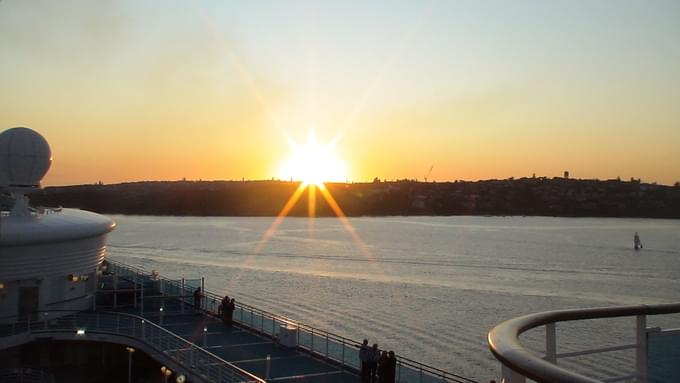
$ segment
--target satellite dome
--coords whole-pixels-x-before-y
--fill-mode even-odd
[[[47,172],[50,166],[52,161],[50,148],[45,138],[38,133],[30,129],[22,127],[12,128],[0,133],[0,186],[21,188],[26,187],[39,187],[41,180]]]

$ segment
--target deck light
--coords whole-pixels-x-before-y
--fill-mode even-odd
[[[5,286],[4,282],[0,282],[0,289],[4,289],[5,287]]]
[[[184,383],[186,382],[186,378],[185,375],[181,374],[179,375],[178,375],[176,379],[176,383]]]
[[[127,346],[129,347],[124,348],[130,353],[132,353],[136,351],[134,348]]]
[[[68,280],[71,282],[78,282],[79,278],[78,276],[73,274],[69,274],[67,277],[67,281]]]
[[[161,374],[165,375],[166,379],[167,379],[168,376],[172,375],[172,370],[164,366],[162,367],[161,368]]]
[[[77,329],[76,334],[76,335],[80,336],[84,336],[85,334],[85,329]]]

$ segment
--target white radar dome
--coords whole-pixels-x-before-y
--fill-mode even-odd
[[[31,188],[40,186],[40,182],[49,169],[52,161],[50,148],[45,138],[38,133],[30,129],[21,127],[12,128],[0,133],[0,186],[22,188],[27,187]]]

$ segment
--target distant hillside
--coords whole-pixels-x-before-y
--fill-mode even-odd
[[[558,178],[524,178],[518,179],[436,183],[408,181],[342,184],[327,184],[328,189],[348,216],[422,215],[519,215],[680,218],[680,187],[614,180],[581,180]],[[31,196],[32,203],[47,206],[75,207],[110,214],[224,216],[275,216],[298,187],[299,183],[279,181],[178,181],[174,182],[142,182],[107,185],[86,185],[62,187],[49,187]],[[308,194],[304,193],[289,215],[305,217],[308,213]],[[329,216],[334,214],[321,195],[317,192],[316,216]]]

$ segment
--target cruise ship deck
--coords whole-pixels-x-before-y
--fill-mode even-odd
[[[360,382],[359,342],[352,340],[237,302],[231,327],[225,326],[217,315],[221,297],[202,289],[199,307],[195,307],[193,292],[204,284],[202,279],[186,280],[172,280],[164,278],[154,271],[150,272],[108,260],[101,268],[95,295],[80,298],[91,300],[92,308],[87,310],[69,311],[56,309],[34,312],[22,320],[0,326],[0,349],[38,341],[84,341],[119,344],[133,350],[137,349],[172,371],[172,381],[208,382]],[[448,382],[471,383],[475,381],[397,355],[395,382]],[[181,376],[183,380],[174,380]]]
[[[205,350],[214,356],[207,364],[219,365],[223,360],[253,375],[271,382],[361,382],[360,377],[352,366],[339,364],[323,355],[315,354],[297,348],[283,345],[275,338],[245,321],[252,321],[258,316],[262,324],[262,316],[250,313],[241,305],[236,311],[234,317],[235,324],[227,328],[217,316],[208,309],[214,306],[213,296],[206,294],[198,311],[193,306],[190,291],[193,287],[185,286],[185,295],[168,297],[161,294],[160,288],[160,278],[155,278],[139,273],[131,273],[119,264],[113,264],[111,268],[118,272],[123,271],[125,277],[118,279],[114,290],[114,279],[117,274],[112,274],[103,279],[103,283],[99,296],[98,309],[138,316],[159,325],[164,329]],[[170,355],[178,355],[185,351],[189,351],[191,347],[181,347],[175,350],[172,345],[163,351]],[[117,291],[115,309],[112,305],[113,292]]]

